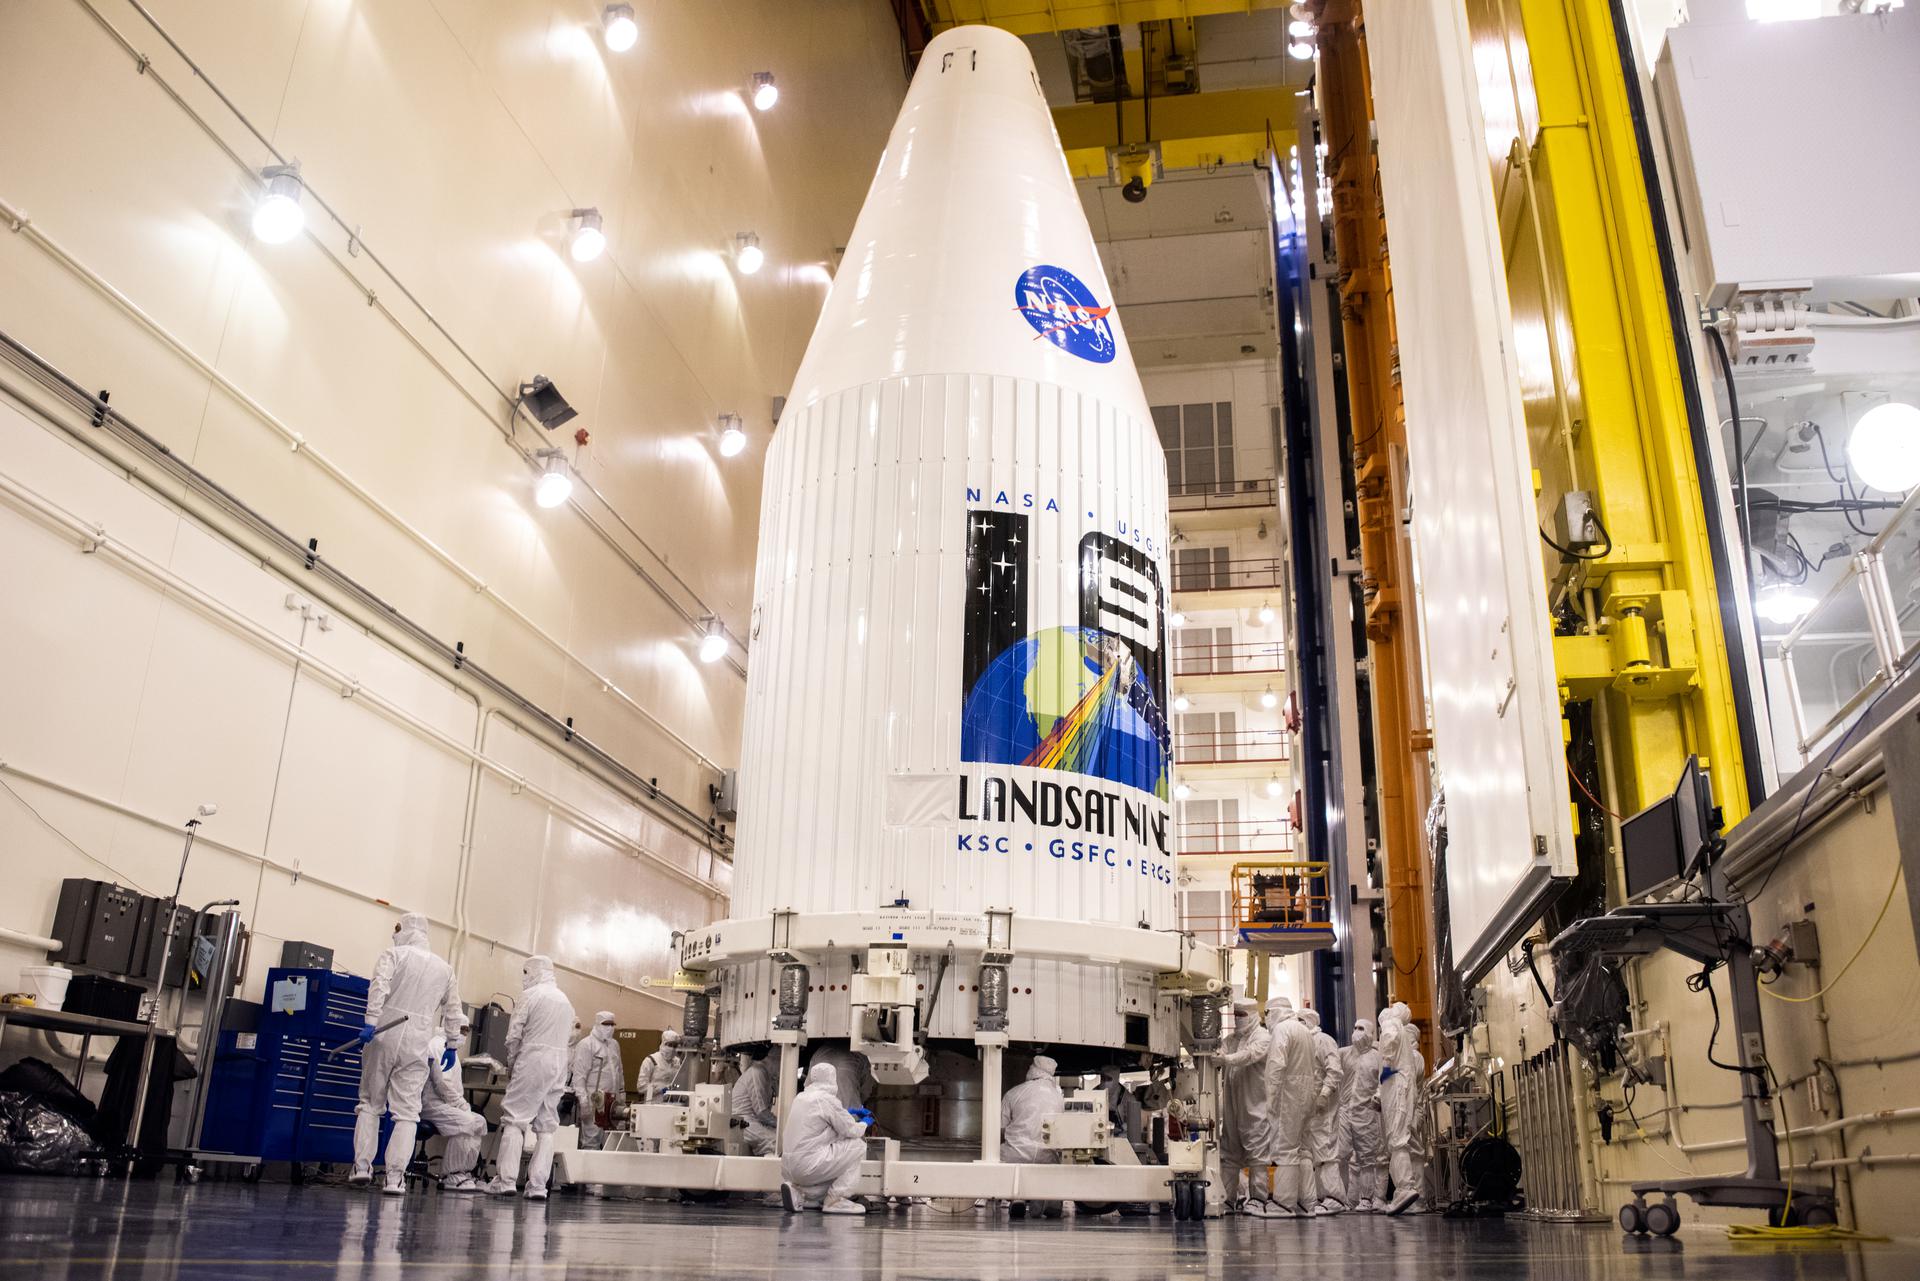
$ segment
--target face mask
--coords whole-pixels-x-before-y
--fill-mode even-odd
[[[594,1030],[594,1036],[603,1041],[611,1041],[614,1036],[614,1027],[610,1024],[597,1024]]]

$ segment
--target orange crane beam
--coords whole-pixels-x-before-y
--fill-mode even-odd
[[[1363,21],[1358,0],[1324,0],[1317,8],[1322,124],[1333,197],[1333,220],[1357,502],[1365,618],[1373,671],[1372,694],[1378,774],[1376,788],[1383,851],[1389,997],[1406,1003],[1422,1031],[1432,1063],[1443,1050],[1435,1024],[1432,863],[1425,821],[1431,798],[1429,754],[1432,744],[1422,666],[1419,613],[1414,606],[1411,546],[1401,515],[1407,510],[1406,418],[1399,377],[1387,234],[1372,129],[1373,109]]]

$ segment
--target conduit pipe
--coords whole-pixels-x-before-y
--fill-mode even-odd
[[[233,846],[205,834],[196,838],[195,850],[210,850],[287,876],[291,880],[306,882],[346,898],[390,910],[391,902],[303,869],[284,864],[265,855]],[[0,760],[1,772],[159,830],[177,834],[178,823],[145,812],[71,784],[25,769],[10,761]],[[555,960],[555,968],[608,987],[678,1006],[678,1001],[649,989],[635,988],[608,977]],[[472,939],[523,957],[532,954],[530,950],[508,940],[468,933]],[[427,915],[428,923],[453,929],[455,924]]]
[[[1839,1158],[1830,1158],[1782,1166],[1783,1173],[1790,1170],[1796,1173],[1814,1173],[1822,1171],[1920,1163],[1920,1153],[1899,1153],[1882,1155],[1865,1154]],[[1620,1186],[1649,1182],[1644,1176],[1607,1176],[1601,1180],[1605,1185]],[[1693,1177],[1720,1179],[1740,1178],[1746,1173],[1743,1169]]]
[[[528,792],[567,817],[573,824],[611,845],[628,850],[672,876],[724,902],[728,895],[719,885],[664,858],[520,774],[487,757],[402,708],[350,674],[340,671],[296,642],[289,641],[220,602],[169,569],[153,562],[108,534],[102,526],[88,523],[5,474],[0,472],[0,492],[53,528],[62,530],[93,554],[105,553],[157,587],[178,595],[255,643],[315,673],[346,698],[361,699],[398,724],[448,752],[500,777],[517,792]]]
[[[0,196],[0,220],[128,314],[203,377],[214,383],[232,400],[280,438],[290,451],[300,456],[397,531],[421,547],[477,594],[482,595],[563,659],[591,677],[600,686],[705,767],[718,773],[721,767],[690,742],[647,710],[608,676],[593,667],[496,590],[439,543],[369,491],[316,446],[217,369],[120,290],[75,257],[5,198]]]
[[[52,937],[36,935],[0,926],[0,942],[15,944],[35,950],[51,952],[60,950],[63,945],[62,941]]]
[[[1670,1088],[1665,1092],[1667,1101],[1655,1115],[1665,1113],[1668,1128],[1662,1131],[1626,1135],[1615,1142],[1650,1142],[1664,1137],[1675,1150],[1685,1155],[1745,1149],[1744,1138],[1690,1144],[1685,1141],[1679,1125],[1680,1113],[1686,1110],[1677,1102],[1678,1083],[1673,1071],[1674,1058],[1671,1047],[1668,1024],[1663,1021],[1654,1030],[1659,1035],[1668,1066]],[[1811,1139],[1830,1134],[1840,1134],[1863,1126],[1920,1120],[1920,1105],[1878,1110],[1844,1117],[1831,1121],[1776,1132],[1776,1139]]]
[[[142,430],[124,415],[100,403],[64,373],[4,332],[0,332],[0,352],[56,393],[68,398],[75,408],[97,415],[101,425],[293,556],[306,556],[310,570],[331,580],[373,612],[369,625],[392,623],[417,642],[539,719],[551,733],[566,730],[555,716],[474,661],[467,660],[433,634],[321,557],[309,554],[290,535]],[[567,741],[654,799],[686,833],[710,842],[717,838],[710,824],[704,824],[689,810],[584,736],[568,731]],[[22,397],[35,411],[64,430],[68,436],[124,469],[124,462],[102,448],[95,439],[58,421],[49,410]],[[668,730],[673,738],[698,756],[697,750]],[[582,663],[583,670],[602,678]]]

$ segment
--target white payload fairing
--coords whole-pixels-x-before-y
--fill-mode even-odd
[[[686,939],[686,968],[708,974],[723,1045],[767,1040],[771,1028],[854,1042],[885,1080],[924,1073],[916,1040],[976,1039],[997,1020],[1011,1041],[1173,1055],[1179,1046],[1181,986],[1167,975],[1216,973],[1219,955],[1176,933],[1167,682],[1168,502],[1163,454],[1083,210],[1025,45],[997,28],[957,27],[929,45],[905,100],[768,452],[763,496],[731,918]]]

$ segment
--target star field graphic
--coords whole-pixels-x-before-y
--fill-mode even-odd
[[[972,689],[989,664],[1010,645],[1030,631],[1027,575],[1029,516],[1016,512],[972,511],[967,514],[968,524],[964,631],[963,692]]]
[[[978,511],[968,513],[961,759],[1060,770],[1102,778],[1165,797],[1171,738],[1164,712],[1163,592],[1150,557],[1104,534],[1088,533],[1080,547],[1079,624],[1035,629],[1030,618],[1028,516],[1018,513]]]

